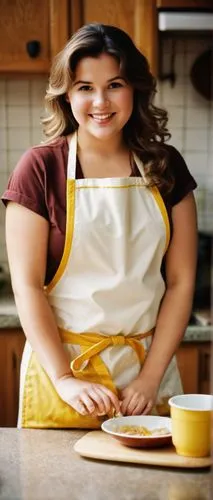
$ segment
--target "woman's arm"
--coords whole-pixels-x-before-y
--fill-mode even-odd
[[[49,224],[47,220],[34,212],[16,203],[10,202],[7,207],[6,212],[6,242],[13,289],[18,312],[23,329],[34,351],[37,353],[39,360],[53,382],[57,379],[71,372],[68,359],[62,346],[53,314],[46,297],[43,289],[46,270],[47,249],[49,233]]]
[[[70,362],[61,342],[54,315],[46,297],[43,289],[46,270],[49,229],[49,224],[47,220],[34,212],[16,203],[9,202],[6,211],[6,242],[13,289],[18,312],[23,329],[29,342],[36,353],[40,362],[55,386],[61,398],[82,414],[95,412],[96,407],[102,413],[109,410],[112,405],[119,409],[117,397],[106,388],[97,384],[90,384],[73,378],[70,367]]]
[[[197,252],[197,233],[196,208],[193,193],[189,193],[181,202],[174,206],[172,211],[173,231],[173,236],[166,257],[166,274],[167,288],[161,305],[151,346],[145,362],[138,379],[131,385],[123,391],[123,397],[122,412],[129,414],[149,413],[154,403],[160,383],[172,357],[176,351],[185,331],[190,316],[193,298],[196,272]]]

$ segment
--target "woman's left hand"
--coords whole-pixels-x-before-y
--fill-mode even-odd
[[[145,415],[150,413],[156,401],[157,394],[159,386],[157,386],[149,380],[149,382],[145,381],[142,377],[138,377],[125,388],[120,392],[121,407],[120,408],[122,415]]]

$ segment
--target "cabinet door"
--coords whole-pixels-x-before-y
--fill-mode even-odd
[[[0,72],[48,72],[52,56],[59,51],[68,38],[67,4],[67,0],[13,0],[12,2],[7,0],[0,0]]]
[[[157,21],[156,0],[101,0],[83,0],[80,2],[77,0],[72,0],[71,4],[70,21],[72,33],[84,24],[95,22],[114,25],[121,28],[131,36],[138,47],[148,59],[152,72],[156,74],[157,58]]]
[[[210,371],[211,373],[211,351],[210,342],[208,343],[202,343],[199,348],[199,381],[198,392],[201,393],[206,394],[210,394],[210,389],[211,389],[210,385],[211,377]]]
[[[157,7],[160,8],[189,8],[196,9],[194,8],[201,9],[207,8],[213,10],[213,8],[211,0],[157,0]]]
[[[25,337],[21,329],[10,329],[0,332],[0,351],[1,355],[0,374],[0,398],[1,402],[0,411],[0,426],[13,427],[17,425],[19,390],[19,386],[20,366],[23,349],[25,341]]]
[[[210,394],[210,381],[211,377],[210,373],[211,369],[211,351],[210,342],[197,343],[182,343],[177,352],[177,361],[183,385],[183,389],[185,393],[197,393]]]
[[[177,352],[177,362],[182,382],[183,388],[184,393],[198,393],[199,377],[199,352],[196,344],[192,344],[182,343]]]

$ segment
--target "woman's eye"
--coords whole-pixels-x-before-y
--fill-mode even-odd
[[[77,90],[81,91],[85,91],[86,92],[92,90],[92,87],[88,85],[84,85],[78,88],[80,89]]]
[[[122,82],[112,82],[109,86],[109,88],[113,88],[111,89],[115,88],[119,88],[123,86],[121,83]]]

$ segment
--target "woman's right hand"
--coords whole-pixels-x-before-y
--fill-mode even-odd
[[[75,378],[70,375],[68,375],[58,379],[55,383],[55,388],[61,399],[76,410],[80,415],[89,415],[98,416],[107,414],[114,410],[118,413],[120,412],[120,405],[117,396],[111,391],[103,385],[80,380]]]

